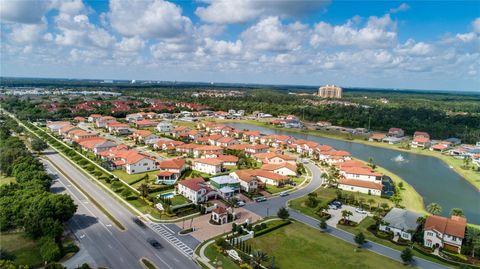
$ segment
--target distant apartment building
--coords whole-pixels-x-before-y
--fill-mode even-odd
[[[334,85],[324,85],[326,86],[321,86],[318,91],[318,96],[322,97],[323,98],[342,98],[342,88]]]

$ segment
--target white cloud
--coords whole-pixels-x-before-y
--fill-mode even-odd
[[[396,13],[406,11],[411,8],[410,7],[408,4],[404,3],[400,4],[398,7],[394,8],[391,8],[389,11],[389,13]]]
[[[472,22],[472,26],[473,30],[475,33],[479,33],[480,35],[480,17],[478,18],[477,18]]]
[[[110,11],[108,15],[111,25],[116,31],[123,35],[128,37],[137,36],[141,36],[145,38],[176,38],[181,37],[192,31],[192,24],[189,18],[182,15],[182,10],[176,5],[170,2],[161,0],[110,0]]]
[[[415,56],[424,56],[431,55],[434,51],[434,47],[433,45],[422,42],[416,42],[412,39],[410,39],[405,42],[405,44],[401,45],[397,48],[394,50],[400,54]]]
[[[315,25],[313,33],[310,39],[310,44],[315,47],[322,45],[333,46],[337,45],[346,46],[354,46],[367,48],[376,47],[390,47],[396,42],[397,34],[395,29],[396,27],[396,23],[392,21],[389,14],[387,14],[382,17],[377,17],[373,16],[369,18],[366,25],[362,28],[357,28],[353,26],[351,21],[350,21],[343,25],[333,26],[324,22],[320,22]]]
[[[140,50],[144,48],[145,46],[145,41],[138,37],[134,37],[130,38],[123,37],[121,41],[122,42],[117,43],[116,46],[117,49],[124,52],[135,52]]]
[[[0,18],[2,21],[22,23],[29,24],[39,24],[43,23],[42,19],[47,11],[51,8],[52,1],[42,0],[0,0]]]
[[[229,54],[233,55],[242,53],[243,46],[242,41],[238,40],[235,42],[230,42],[222,40],[216,41],[218,40],[213,40],[209,38],[205,39],[205,45],[204,47],[206,52],[210,52],[214,54],[224,55]]]
[[[36,42],[42,39],[43,35],[48,27],[44,21],[43,23],[39,24],[17,24],[13,25],[9,37],[13,42],[22,44],[23,43],[27,44]]]
[[[298,22],[286,25],[283,24],[278,17],[267,17],[251,27],[244,31],[241,35],[247,45],[252,48],[257,50],[272,51],[286,51],[299,49],[304,37],[307,26],[299,23]]]
[[[325,8],[331,2],[326,0],[322,1],[312,1],[308,0],[296,1],[277,1],[273,3],[269,1],[247,0],[207,0],[208,6],[204,7],[198,7],[195,12],[203,21],[218,24],[222,24],[243,23],[260,17],[261,16],[278,16],[284,18],[300,17],[308,13],[313,13]]]

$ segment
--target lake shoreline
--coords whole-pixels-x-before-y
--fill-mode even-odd
[[[291,128],[283,128],[277,127],[267,123],[251,120],[215,120],[216,122],[227,123],[231,122],[234,123],[240,123],[251,124],[275,130],[292,132],[326,138],[333,139],[341,141],[354,143],[366,145],[375,147],[380,148],[389,149],[397,151],[426,156],[437,158],[443,162],[457,174],[472,186],[476,191],[480,192],[480,180],[477,184],[474,178],[471,178],[462,173],[461,168],[447,158],[454,158],[450,157],[436,154],[428,150],[409,150],[400,148],[393,145],[377,142],[371,142],[367,140],[355,139],[349,139],[342,137],[342,134],[333,134],[321,132],[317,130],[306,130]]]

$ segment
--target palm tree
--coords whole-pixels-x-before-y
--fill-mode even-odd
[[[432,214],[435,215],[437,215],[441,213],[442,212],[442,208],[439,204],[435,203],[430,203],[427,207],[427,211]]]
[[[346,222],[349,218],[349,217],[353,215],[354,214],[350,211],[348,210],[344,210],[340,213],[342,214],[343,222],[346,223]]]
[[[144,183],[142,183],[138,188],[139,191],[141,196],[143,197],[147,197],[150,191],[150,188],[148,184]]]
[[[375,202],[376,201],[372,198],[369,198],[367,201],[367,203],[369,204],[369,208],[371,212],[372,206]]]
[[[467,168],[468,170],[468,166],[469,168],[471,162],[471,158],[469,156],[465,156],[467,157],[464,157],[463,162],[464,168]]]
[[[390,206],[386,203],[382,203],[380,206],[383,210],[384,211],[386,212],[389,207]]]
[[[364,204],[365,206],[366,199],[364,197],[360,197],[359,200],[359,204],[360,208],[364,209],[363,208]]]
[[[451,216],[461,216],[463,217],[464,215],[463,210],[460,208],[453,208],[450,213]]]
[[[251,262],[253,267],[256,268],[261,268],[261,263],[268,260],[268,255],[264,252],[261,250],[255,250],[254,252],[253,250]]]

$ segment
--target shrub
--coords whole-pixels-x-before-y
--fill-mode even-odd
[[[40,253],[42,257],[43,260],[48,262],[53,261],[55,261],[61,258],[61,251],[59,247],[53,238],[48,237],[44,237],[40,239]]]
[[[268,227],[256,232],[255,232],[254,236],[256,237],[267,233],[282,227],[287,225],[291,223],[291,221],[289,220],[282,222],[273,226]],[[261,223],[264,224],[266,223]]]

